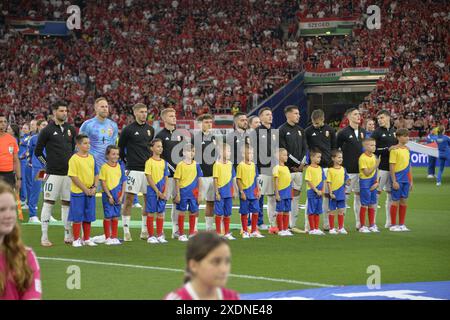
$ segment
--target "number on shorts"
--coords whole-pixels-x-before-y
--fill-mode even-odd
[[[263,186],[263,179],[258,179],[258,183],[259,183],[261,189]]]
[[[53,183],[46,183],[45,186],[45,192],[52,192],[53,188]]]
[[[135,178],[130,176],[128,176],[127,179],[127,183],[133,185],[134,187],[135,182]]]

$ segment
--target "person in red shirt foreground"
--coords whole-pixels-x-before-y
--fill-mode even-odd
[[[164,300],[239,300],[239,296],[237,292],[224,288],[227,282],[231,267],[231,255],[230,248],[226,240],[213,232],[200,232],[190,238],[187,244],[186,259],[186,273],[184,282],[184,286],[168,294]]]
[[[16,204],[14,192],[10,186],[5,183],[0,181],[0,300],[34,300],[41,299],[42,289],[41,291],[40,270],[36,257],[32,249],[25,247],[21,239],[20,229],[16,219]]]

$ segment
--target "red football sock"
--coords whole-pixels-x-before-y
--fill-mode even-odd
[[[107,239],[111,237],[111,220],[109,219],[105,219],[104,218],[103,223],[105,238]]]
[[[371,226],[375,225],[375,208],[369,207],[368,210],[369,221],[369,225]]]
[[[147,230],[150,238],[154,236],[154,218],[153,214],[148,214],[147,217]]]
[[[363,207],[363,205],[360,209],[360,225],[361,227],[365,226],[365,223],[366,219],[365,221],[366,215],[365,217],[367,207]]]
[[[248,232],[248,214],[241,214],[241,222],[242,228],[244,232]],[[252,222],[253,224],[253,221]]]
[[[320,221],[320,216],[319,214],[315,214],[314,216],[315,222],[315,228],[316,230],[319,229]]]
[[[184,223],[185,215],[184,213],[180,213],[178,216],[178,224],[179,236],[184,235]]]
[[[400,225],[404,225],[405,224],[405,220],[406,214],[407,205],[400,205],[399,208],[399,223]]]
[[[83,237],[85,241],[90,239],[90,237],[91,223],[89,222],[83,222],[83,231],[84,237]]]
[[[281,231],[283,230],[283,218],[281,213],[278,213],[276,218],[277,224],[277,226],[280,232]]]
[[[230,216],[224,216],[223,220],[224,222],[225,234],[231,233],[230,232]]]
[[[216,231],[219,236],[221,233],[221,229],[222,217],[217,215],[215,217]]]
[[[112,221],[112,228],[111,226],[112,232],[111,236],[113,239],[117,239],[118,237],[118,220],[117,218],[113,218]]]
[[[335,219],[334,214],[329,214],[329,223],[330,229],[334,229],[335,225]]]
[[[163,229],[164,221],[164,217],[157,216],[156,219],[157,235],[158,237],[163,235]]]
[[[74,240],[76,240],[80,239],[81,227],[81,223],[78,223],[74,222],[73,225],[73,230]]]
[[[283,214],[283,229],[284,231],[288,229],[289,225],[289,214]]]
[[[252,232],[256,232],[257,231],[257,227],[258,215],[259,217],[258,213],[253,213],[251,219]]]
[[[391,221],[391,225],[396,225],[396,221],[397,209],[398,207],[396,205],[392,204],[390,209]]]
[[[339,214],[338,217],[338,221],[339,229],[343,229],[344,225],[344,216],[343,214]]]
[[[310,214],[309,213],[308,218],[311,232],[313,230],[315,230],[315,222],[314,215]]]
[[[189,216],[189,235],[191,235],[195,233],[195,228],[196,220],[197,216],[194,214],[190,215]]]

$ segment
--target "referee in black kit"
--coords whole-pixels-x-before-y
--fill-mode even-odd
[[[135,118],[134,122],[124,128],[120,136],[118,145],[120,150],[120,157],[125,164],[127,177],[125,202],[123,206],[122,215],[124,234],[124,241],[132,241],[129,225],[131,217],[131,209],[135,195],[140,192],[145,195],[147,192],[147,180],[145,174],[145,163],[149,158],[151,154],[149,147],[149,143],[154,139],[154,128],[147,123],[147,117],[148,113],[146,104],[138,103],[133,106],[133,113]],[[144,195],[144,204],[142,212],[141,239],[147,239],[148,235],[146,223],[147,218],[146,213],[146,199]]]
[[[307,143],[304,129],[299,126],[300,114],[298,107],[293,105],[285,107],[284,112],[287,120],[283,125],[279,127],[279,147],[287,150],[288,154],[288,159],[286,164],[289,168],[291,174],[293,190],[292,207],[290,214],[290,223],[289,223],[291,231],[298,233],[302,231],[296,227],[299,209],[299,204],[302,185],[303,169],[306,162]]]
[[[391,193],[391,184],[389,172],[389,152],[390,148],[398,143],[398,141],[395,136],[395,130],[391,123],[391,116],[389,111],[385,110],[382,110],[377,113],[377,118],[379,127],[373,132],[371,137],[376,140],[376,148],[375,155],[381,157],[379,168],[379,187],[378,192],[385,191],[386,193],[386,201],[385,205],[386,215],[386,219],[385,228],[389,228],[391,226],[390,207],[392,202]]]
[[[349,108],[345,114],[349,121],[349,125],[340,131],[337,136],[337,147],[343,152],[343,165],[349,175],[350,181],[350,185],[346,187],[346,193],[347,197],[351,192],[354,192],[354,209],[356,225],[356,229],[360,229],[360,224],[359,213],[361,208],[359,182],[359,158],[363,151],[362,142],[366,137],[366,130],[360,126],[360,122],[361,118],[359,110],[356,108]]]
[[[161,111],[161,118],[164,123],[164,127],[157,133],[156,138],[162,139],[163,150],[162,157],[168,164],[169,170],[168,185],[167,183],[168,193],[168,201],[171,197],[173,201],[176,196],[176,192],[175,183],[173,177],[176,168],[176,164],[182,161],[182,145],[183,138],[187,138],[189,136],[183,135],[180,131],[176,129],[176,124],[177,120],[176,115],[176,110],[172,108],[166,108]],[[178,214],[175,203],[172,201],[171,219],[172,223],[172,232],[173,238],[178,238],[179,235],[178,230]]]
[[[315,149],[319,149],[322,154],[320,165],[326,173],[332,163],[331,158],[331,151],[337,148],[336,139],[336,131],[331,126],[324,124],[325,116],[323,110],[317,109],[312,112],[311,117],[312,125],[308,127],[305,131],[306,138],[309,150]],[[323,214],[324,212],[323,226],[324,230],[329,230],[328,210],[329,208],[328,201],[326,197],[323,202]],[[305,231],[309,230],[308,218],[305,210]],[[325,196],[328,197],[329,192],[325,183]]]

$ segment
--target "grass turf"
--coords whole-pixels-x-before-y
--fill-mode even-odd
[[[244,293],[316,288],[312,283],[337,286],[365,284],[369,276],[366,272],[369,265],[378,265],[381,269],[381,283],[394,283],[450,280],[450,213],[449,204],[450,186],[444,176],[444,184],[438,188],[433,180],[425,179],[426,171],[422,168],[414,168],[414,189],[409,199],[406,224],[412,231],[408,233],[393,233],[381,228],[380,234],[361,234],[355,231],[353,209],[348,209],[345,222],[349,235],[314,237],[303,234],[282,238],[264,233],[267,237],[263,239],[240,239],[230,242],[232,253],[232,274],[271,278],[272,280],[265,279],[229,277],[228,287]],[[40,247],[40,226],[23,224],[22,231],[25,243],[33,248],[38,257],[60,258],[175,269],[177,270],[156,269],[111,265],[100,265],[78,262],[40,259],[44,299],[161,299],[164,295],[182,284],[185,248],[186,244],[170,239],[170,230],[165,230],[169,243],[162,245],[151,245],[139,239],[140,229],[131,229],[134,241],[118,246],[106,246],[75,248],[63,244],[63,231],[61,226],[50,226],[49,235],[55,246],[48,248]],[[77,265],[81,271],[81,289],[70,290],[66,286],[70,276],[66,269],[72,265]],[[385,220],[384,205],[385,194],[381,195],[377,218],[378,227],[384,227]],[[97,220],[102,218],[101,200],[97,197]],[[140,209],[133,209],[133,220],[140,221]],[[239,214],[235,209],[232,218],[232,223],[240,223]],[[302,212],[297,225],[303,229],[304,219]],[[59,219],[59,204],[54,209],[54,216]],[[93,234],[102,234],[102,228],[93,228]],[[200,212],[200,221],[204,222],[204,213]],[[305,202],[305,193],[302,193],[301,203]],[[170,212],[166,217],[166,221],[170,220]],[[27,221],[27,211],[23,212]],[[235,237],[240,232],[234,230]],[[352,197],[348,203],[353,204]],[[119,236],[123,233],[120,227]],[[292,284],[289,280],[298,281]]]

